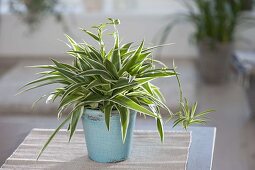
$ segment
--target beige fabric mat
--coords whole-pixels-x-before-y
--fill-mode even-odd
[[[38,161],[35,160],[41,147],[53,131],[52,129],[33,129],[17,149],[6,161],[1,168],[5,170],[10,169],[28,170],[33,169],[55,169],[66,170],[113,169],[148,169],[184,170],[186,167],[191,139],[191,132],[177,132],[169,131],[165,132],[165,142],[162,144],[156,131],[135,131],[134,134],[133,148],[129,159],[125,161],[117,163],[111,163],[103,164],[92,161],[88,158],[85,144],[84,135],[82,130],[77,130],[73,138],[69,144],[68,141],[68,134],[65,130],[61,130],[42,155]]]

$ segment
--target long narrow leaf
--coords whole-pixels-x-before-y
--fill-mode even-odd
[[[72,111],[71,112],[70,114],[72,114],[70,125],[70,130],[69,141],[69,143],[76,129],[78,122],[81,118],[84,112],[84,107],[82,106],[78,106],[78,108],[76,108]]]
[[[111,101],[124,107],[140,112],[153,117],[158,117],[158,116],[154,114],[154,113],[143,107],[138,104],[129,98],[125,96],[121,95],[116,96],[115,98],[109,99]]]
[[[71,114],[69,114],[66,118],[58,127],[58,128],[55,129],[55,130],[51,135],[42,148],[39,153],[37,157],[37,161],[41,155],[45,149],[46,149],[48,145],[52,140],[55,136],[58,131],[68,122],[66,121],[69,121],[71,117]]]
[[[161,118],[157,118],[157,129],[160,136],[161,142],[165,141],[164,140],[164,132],[163,128],[162,119]]]
[[[93,76],[98,75],[105,79],[110,81],[113,80],[113,79],[109,73],[103,70],[95,69],[90,69],[92,70],[87,70],[80,73],[77,75],[89,76]]]
[[[114,64],[117,70],[118,70],[120,69],[122,64],[121,61],[120,55],[119,44],[119,36],[117,32],[115,34],[115,39],[114,50],[112,54],[111,60],[113,64],[113,66]]]
[[[120,116],[121,125],[122,139],[123,143],[125,143],[127,131],[128,131],[130,112],[129,109],[128,109],[125,107],[123,107],[117,104],[115,105],[119,112]]]
[[[109,104],[105,107],[104,111],[105,117],[105,121],[108,131],[110,130],[110,123],[111,113],[113,106],[113,105],[110,101]]]
[[[85,29],[80,29],[85,32],[89,35],[94,39],[97,41],[99,41],[99,37],[93,33]]]

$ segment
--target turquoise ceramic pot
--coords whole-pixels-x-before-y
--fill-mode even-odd
[[[89,158],[97,162],[106,163],[114,162],[118,162],[126,160],[129,156],[131,151],[132,139],[132,135],[135,123],[136,115],[136,111],[130,111],[130,120],[128,129],[125,142],[123,145],[121,134],[121,130],[120,117],[117,111],[111,114],[110,127],[110,131],[108,131],[105,122],[104,113],[98,110],[85,109],[82,119],[83,125],[88,153]]]

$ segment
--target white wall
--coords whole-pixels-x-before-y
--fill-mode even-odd
[[[41,23],[41,27],[32,34],[28,34],[28,30],[27,25],[24,25],[21,21],[17,20],[16,16],[10,15],[3,15],[0,30],[0,56],[17,57],[39,57],[58,56],[62,56],[67,49],[65,45],[57,40],[65,40],[64,33],[61,24],[55,22],[54,18],[49,18]],[[125,15],[109,16],[112,17],[116,17],[121,19],[121,24],[119,27],[120,32],[124,42],[131,41],[140,41],[144,38],[149,44],[158,33],[168,20],[164,16],[156,15],[146,15],[138,14],[136,15]],[[164,48],[163,53],[168,56],[180,57],[191,56],[196,56],[196,51],[189,43],[187,40],[190,32],[186,27],[181,26],[181,27],[176,28],[167,41],[176,43],[175,45]],[[104,21],[107,16],[98,15],[80,16],[74,14],[64,17],[69,26],[69,28],[77,40],[84,39],[89,42],[88,37],[83,36],[78,29],[80,27],[88,27]]]
[[[85,36],[77,29],[80,27],[88,27],[104,21],[108,17],[118,18],[121,19],[121,24],[119,27],[120,32],[124,42],[131,41],[140,41],[144,38],[147,43],[151,43],[153,39],[157,36],[164,26],[168,23],[170,14],[173,13],[180,12],[181,8],[176,4],[176,0],[161,0],[157,1],[153,0],[140,0],[137,4],[137,9],[127,9],[121,12],[115,11],[115,14],[111,10],[92,14],[87,11],[83,13],[73,13],[65,14],[64,18],[70,30],[70,31],[77,41],[84,39],[89,42],[89,38]],[[65,40],[64,33],[61,24],[57,23],[54,18],[48,18],[42,22],[41,27],[32,34],[28,34],[27,26],[23,23],[14,15],[6,13],[2,15],[2,19],[0,24],[0,57],[59,57],[63,56],[68,48],[61,42],[58,40]],[[190,35],[193,31],[192,27],[187,24],[185,25],[179,25],[173,29],[171,35],[167,38],[167,43],[175,43],[175,45],[165,47],[162,53],[163,57],[168,57],[191,58],[197,56],[197,51],[195,45],[190,42]],[[255,32],[254,29],[249,31],[244,32],[244,39],[251,39],[252,41],[245,44],[243,40],[239,37],[237,38],[239,43],[237,43],[238,48],[242,48],[255,49],[254,42]],[[105,0],[103,1],[107,2],[110,0]],[[106,41],[107,44],[110,41]]]

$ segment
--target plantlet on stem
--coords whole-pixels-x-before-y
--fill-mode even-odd
[[[215,111],[213,110],[208,110],[198,113],[196,113],[198,103],[196,102],[192,105],[190,107],[188,100],[185,98],[183,98],[183,94],[181,84],[179,77],[179,76],[176,71],[175,71],[177,67],[175,65],[173,61],[173,69],[176,74],[176,77],[178,84],[180,96],[179,102],[180,106],[179,111],[172,116],[172,115],[168,118],[167,122],[168,122],[175,117],[175,120],[173,124],[173,128],[174,126],[181,125],[186,131],[188,127],[195,124],[204,124],[206,123],[208,119],[206,116],[208,113],[213,112]]]

